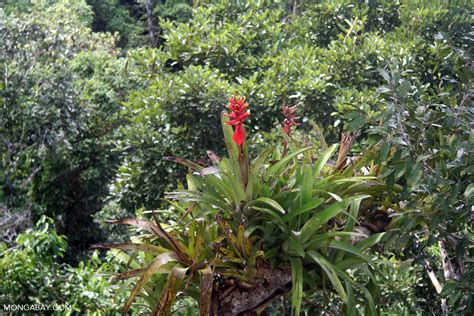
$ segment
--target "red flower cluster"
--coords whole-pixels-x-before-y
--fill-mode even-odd
[[[243,126],[244,121],[250,116],[250,112],[247,110],[248,104],[246,104],[244,98],[237,99],[234,95],[230,100],[228,107],[232,112],[228,115],[231,120],[225,124],[230,125],[234,125],[234,130],[233,139],[235,143],[239,146],[243,144],[245,136],[245,130]]]
[[[291,136],[291,130],[293,126],[297,126],[301,124],[296,121],[301,117],[299,117],[295,116],[296,110],[297,110],[297,106],[290,107],[288,106],[284,106],[283,105],[282,112],[285,118],[283,122],[283,129],[285,133],[289,136]]]

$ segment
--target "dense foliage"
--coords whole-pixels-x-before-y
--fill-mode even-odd
[[[39,304],[43,303],[54,304],[64,304],[69,306],[67,313],[58,311],[57,315],[85,314],[96,315],[111,314],[121,301],[110,287],[107,277],[97,276],[97,273],[107,273],[114,272],[115,265],[104,263],[95,252],[87,262],[82,261],[75,267],[65,264],[59,264],[58,259],[63,256],[67,246],[67,242],[64,236],[58,235],[55,229],[51,226],[52,219],[42,216],[33,229],[28,230],[17,237],[16,247],[7,249],[6,244],[0,244],[0,249],[2,256],[0,260],[0,274],[2,278],[0,285],[0,301],[4,304]]]
[[[158,254],[137,252],[133,268],[146,267],[166,249],[175,252],[166,240],[146,238],[120,225],[104,225],[107,219],[136,218],[161,223],[163,229],[190,250],[199,235],[206,241],[199,255],[188,251],[172,264],[186,270],[183,290],[197,301],[179,294],[172,308],[173,312],[196,314],[201,275],[206,279],[208,268],[224,276],[237,273],[240,277],[252,269],[242,255],[281,270],[292,266],[294,283],[273,298],[267,312],[278,314],[289,307],[310,313],[352,313],[356,299],[359,311],[375,308],[382,314],[469,314],[474,307],[472,262],[473,162],[473,8],[465,1],[370,0],[278,1],[85,0],[5,1],[0,6],[0,229],[0,302],[68,302],[74,306],[73,313],[117,313],[125,301],[114,296],[108,277],[91,278],[94,273],[123,272],[130,252],[116,251],[100,258],[88,250],[92,243],[139,243],[161,247]],[[257,175],[259,190],[243,195],[232,179],[239,176],[225,163],[216,164],[211,157],[228,155],[221,126],[221,113],[232,94],[245,96],[252,112],[246,124],[249,161],[264,153]],[[321,180],[312,169],[326,152],[328,165],[320,170],[332,189],[326,189],[348,203],[340,213],[314,233],[315,238],[338,229],[353,235],[347,224],[355,220],[355,234],[386,236],[374,246],[361,251],[344,236],[326,235],[323,247],[299,245],[297,236],[310,216],[316,216],[336,202],[318,191],[306,196],[300,195],[308,176],[317,189]],[[345,170],[371,173],[381,185],[363,192],[339,191],[342,177],[354,177],[330,166],[340,163],[328,143],[347,148],[350,161]],[[156,308],[166,277],[156,274],[142,292],[152,295],[131,306],[134,313]],[[305,198],[323,203],[308,210],[307,217],[288,223],[285,231],[278,222],[299,207]],[[246,220],[231,216],[233,207],[269,197],[284,209],[285,215],[263,201],[252,205]],[[353,272],[349,279],[337,265],[348,255],[365,259],[363,272]],[[283,137],[280,125],[284,120],[281,108],[295,106],[298,126]],[[175,161],[185,162],[195,173],[210,165],[229,176],[216,182],[216,176],[190,174]],[[218,199],[219,215],[208,213],[208,202],[188,200],[206,194]],[[212,260],[220,250],[237,260],[231,270]],[[362,200],[363,211],[351,216],[355,203],[348,201],[358,193],[373,196]],[[278,164],[282,160],[289,167],[275,179],[264,175]],[[240,230],[252,246],[250,250],[233,244]],[[296,282],[301,275],[300,262],[306,283],[310,274],[315,284]],[[189,203],[199,205],[179,220]],[[134,277],[121,286],[129,295]],[[278,195],[289,187],[297,190],[287,197]],[[308,145],[312,148],[286,159]],[[225,186],[212,192],[206,190],[215,185]]]

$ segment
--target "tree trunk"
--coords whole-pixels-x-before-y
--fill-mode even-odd
[[[152,47],[156,47],[158,43],[158,33],[157,22],[153,13],[153,10],[155,2],[154,0],[146,0],[145,3],[146,13],[147,17],[148,31],[150,39],[151,45]]]
[[[246,282],[232,278],[226,278],[214,283],[214,286],[211,305],[211,316],[250,315],[256,315],[274,300],[287,292],[291,289],[292,274],[290,268],[273,270],[269,265],[263,262],[259,262],[257,266],[256,276],[252,281]]]
[[[454,268],[452,263],[448,255],[447,246],[445,241],[441,239],[438,243],[440,249],[440,253],[442,261],[443,266],[443,270],[446,281],[453,279],[458,280],[460,280],[461,277],[459,272],[460,268],[456,267],[457,269]]]
[[[434,271],[432,270],[428,260],[424,259],[424,266],[430,279],[430,280],[435,288],[436,291],[439,295],[441,292],[443,287],[439,281]],[[448,308],[446,299],[442,298],[441,299],[441,307],[443,315],[447,315],[448,313]]]

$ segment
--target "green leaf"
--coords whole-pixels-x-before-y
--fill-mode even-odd
[[[293,236],[289,236],[287,240],[289,247],[288,251],[290,255],[295,255],[299,256],[303,258],[305,257],[305,252],[303,248],[298,239],[294,238]]]
[[[263,213],[266,214],[270,215],[270,220],[275,220],[278,225],[281,229],[282,231],[286,232],[288,229],[287,225],[283,222],[282,218],[275,212],[271,210],[266,208],[262,208],[254,206],[251,208],[254,209]]]
[[[338,146],[337,144],[334,144],[326,150],[319,158],[315,165],[314,164],[314,169],[313,173],[314,177],[319,177],[321,171],[323,167],[327,164],[328,160],[332,157]]]
[[[365,259],[361,259],[356,257],[351,257],[353,258],[348,258],[334,263],[335,267],[342,270],[353,269],[366,264],[366,260]]]
[[[279,203],[272,199],[265,197],[261,197],[257,199],[249,202],[244,206],[244,209],[252,207],[252,206],[260,203],[267,204],[267,205],[272,207],[275,210],[283,214],[283,215],[286,213],[282,206]]]
[[[113,249],[109,251],[113,254],[114,258],[125,265],[130,267],[134,269],[139,269],[142,267],[141,266],[133,257],[126,253],[120,250],[114,249]]]
[[[135,298],[143,287],[156,272],[164,265],[169,262],[176,261],[178,260],[178,255],[177,257],[176,253],[169,252],[160,255],[156,257],[154,261],[148,266],[144,272],[140,277],[135,286],[132,290],[123,310],[122,313],[123,316],[127,315],[130,308]]]
[[[250,173],[254,174],[257,177],[263,164],[267,159],[272,152],[273,150],[273,146],[271,146],[267,148],[253,161],[252,166]]]
[[[225,179],[226,179],[229,184],[231,194],[232,194],[235,205],[240,205],[241,201],[245,201],[246,197],[245,193],[240,181],[232,175],[225,172],[220,175]],[[221,182],[225,182],[223,181],[221,180]]]
[[[245,193],[247,200],[248,201],[252,200],[258,193],[255,192],[255,187],[257,180],[258,182],[260,170],[263,164],[267,159],[270,154],[271,154],[273,150],[273,146],[271,146],[266,149],[253,161],[251,171],[250,169],[249,176],[247,186]]]
[[[355,255],[367,261],[368,262],[372,261],[371,260],[368,256],[362,253],[358,248],[354,247],[349,244],[341,242],[342,241],[332,240],[329,246],[331,248],[338,249],[347,253],[350,253]]]
[[[233,134],[233,130],[231,126],[225,123],[229,121],[229,117],[224,113],[226,112],[222,112],[221,117],[221,123],[224,135],[224,138],[229,155],[231,158],[234,164],[237,164],[238,154],[238,149],[232,138]]]
[[[292,270],[292,315],[299,315],[301,307],[303,296],[303,271],[302,260],[299,258],[289,257],[290,262]]]
[[[299,150],[290,154],[286,156],[282,159],[280,160],[268,169],[265,175],[265,178],[268,179],[275,175],[279,174],[282,170],[292,159],[297,157],[300,154],[310,149],[311,149],[311,147],[307,147]]]
[[[410,172],[407,179],[407,185],[408,187],[412,187],[418,183],[418,182],[421,178],[423,174],[423,170],[420,164],[417,163]]]
[[[293,210],[286,215],[285,215],[283,219],[285,222],[289,222],[292,219],[297,216],[305,213],[314,209],[323,203],[325,199],[321,198],[317,198]]]
[[[337,236],[344,237],[356,236],[365,237],[366,235],[359,233],[354,232],[336,231],[331,231],[333,232],[329,232],[317,234],[312,235],[306,242],[304,245],[304,249],[314,249],[325,246],[328,244],[328,239],[331,239]]]
[[[464,193],[464,197],[468,200],[471,198],[474,193],[474,183],[473,185],[472,183],[468,185]]]
[[[359,242],[355,245],[356,248],[362,251],[371,247],[379,242],[381,242],[380,241],[386,233],[384,232],[380,233],[379,233],[372,235],[366,239],[363,240]]]
[[[350,206],[350,215],[352,216],[348,216],[347,220],[344,231],[352,231],[354,227],[356,219],[357,218],[361,202],[366,197],[362,196],[353,200]],[[340,261],[344,256],[344,252],[340,251],[336,256],[336,261]],[[341,242],[347,244],[350,238],[349,236],[345,236],[341,238]]]
[[[348,282],[354,287],[359,288],[363,293],[366,299],[367,303],[368,311],[366,311],[366,314],[370,316],[376,316],[377,314],[372,294],[368,291],[366,287],[362,286],[359,282],[355,282],[346,272],[334,266],[334,270],[341,279]]]
[[[161,294],[160,300],[153,314],[157,316],[160,315],[170,315],[172,305],[175,300],[177,294],[182,282],[185,277],[188,268],[183,268],[177,265],[171,269],[166,286],[164,288]]]
[[[334,268],[334,266],[321,255],[315,251],[311,250],[307,252],[307,256],[320,266],[324,271],[328,277],[335,289],[338,293],[342,301],[347,305],[348,299],[346,293],[338,276]]]
[[[356,306],[357,306],[353,289],[352,285],[347,281],[345,281],[345,286],[348,298],[348,302],[346,305],[347,310],[346,313],[347,316],[357,316],[357,311]]]
[[[390,150],[390,144],[386,142],[381,147],[376,157],[374,162],[378,165],[381,164],[386,161],[387,158]]]
[[[303,182],[301,187],[300,196],[300,205],[304,205],[310,202],[311,202],[312,196],[313,183],[312,166],[308,164],[304,166]]]
[[[309,219],[305,224],[300,231],[301,235],[301,239],[303,243],[307,241],[311,235],[312,235],[324,224],[330,219],[336,216],[347,208],[348,204],[348,200],[344,200],[341,202],[335,202],[331,205]]]

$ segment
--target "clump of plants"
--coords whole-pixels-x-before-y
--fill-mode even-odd
[[[189,169],[186,186],[167,194],[166,199],[179,214],[179,220],[170,224],[160,223],[156,216],[152,221],[127,218],[110,222],[134,226],[145,233],[132,239],[131,243],[93,245],[97,248],[115,248],[131,269],[116,276],[114,280],[137,279],[122,312],[125,316],[138,295],[143,298],[154,315],[166,315],[171,313],[174,302],[180,297],[190,297],[199,302],[199,315],[240,315],[258,313],[266,309],[275,299],[285,295],[291,296],[292,314],[299,315],[305,293],[335,293],[344,304],[344,313],[354,316],[359,309],[370,315],[376,315],[376,287],[372,271],[378,262],[367,250],[381,240],[383,232],[373,234],[368,230],[359,229],[361,219],[376,211],[373,203],[386,193],[386,186],[376,179],[380,169],[372,162],[378,151],[367,151],[364,155],[348,158],[352,137],[345,134],[340,144],[319,148],[306,141],[298,141],[292,137],[292,130],[299,125],[296,107],[284,107],[282,111],[285,117],[281,131],[281,145],[269,147],[250,160],[244,122],[251,116],[246,101],[233,96],[228,105],[230,113],[222,113],[222,125],[228,157],[220,157],[209,151],[210,166],[175,157],[169,158]]]

